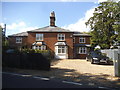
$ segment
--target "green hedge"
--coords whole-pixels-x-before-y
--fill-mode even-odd
[[[29,49],[21,49],[20,52],[27,53],[48,53],[50,51],[48,50],[41,50]]]
[[[30,49],[21,49],[20,52],[23,53],[40,53],[48,59],[50,59],[50,60],[54,58],[54,57],[51,51],[49,50],[42,50]]]

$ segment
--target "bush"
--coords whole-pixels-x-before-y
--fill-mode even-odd
[[[54,56],[52,55],[51,51],[47,50],[42,50],[30,49],[21,49],[22,50],[19,52],[23,53],[40,53],[45,57],[50,60],[53,59]]]

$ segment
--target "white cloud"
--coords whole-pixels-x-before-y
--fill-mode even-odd
[[[87,12],[86,10],[85,16],[77,21],[76,23],[64,26],[63,27],[63,28],[68,29],[72,31],[86,32],[90,31],[90,28],[88,27],[86,27],[85,22],[87,22],[88,19],[93,16],[93,14],[95,7],[91,9],[90,8]]]
[[[7,33],[6,34],[7,36],[10,35],[22,32],[25,32],[31,30],[39,28],[35,26],[36,27],[33,27],[29,26],[31,27],[27,26],[27,24],[23,21],[22,21],[18,23],[13,23],[9,25],[6,25],[6,31]]]
[[[39,28],[37,27],[27,27],[25,28],[21,28],[20,31],[23,32],[33,30]]]
[[[104,2],[108,0],[106,0],[98,0],[98,2]]]
[[[0,25],[3,29],[5,24],[4,23],[0,23]]]
[[[10,30],[16,29],[21,27],[25,27],[26,26],[25,22],[22,21],[18,23],[12,23],[11,25],[7,25],[7,27],[6,28]]]

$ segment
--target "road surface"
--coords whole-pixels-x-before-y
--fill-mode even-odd
[[[2,86],[3,90],[5,88],[102,88],[100,87],[96,87],[85,85],[81,84],[83,83],[78,83],[66,81],[64,81],[60,79],[55,79],[42,77],[29,75],[24,74],[20,74],[14,73],[3,72],[2,75]]]

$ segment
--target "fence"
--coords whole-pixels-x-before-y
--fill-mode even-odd
[[[101,50],[102,53],[106,53],[108,57],[112,59],[114,63],[114,76],[116,76],[120,77],[120,50],[116,49],[109,49],[105,50]]]
[[[5,66],[17,68],[31,69],[46,70],[50,70],[50,60],[49,60],[46,58],[40,53],[6,53],[8,54],[3,54],[2,61],[2,62],[4,65],[2,66]]]
[[[102,53],[106,53],[107,57],[108,57],[113,60],[118,60],[118,49],[104,49],[106,50],[101,50]]]

